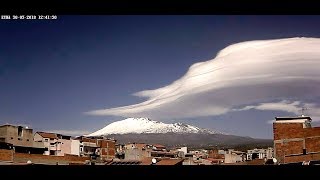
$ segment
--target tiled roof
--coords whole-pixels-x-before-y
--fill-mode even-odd
[[[110,165],[137,165],[141,164],[141,161],[134,161],[130,160],[132,161],[126,161],[123,160],[119,161],[114,161],[110,163],[107,164]]]
[[[141,160],[141,164],[139,165],[151,165],[152,163],[152,158],[154,157],[146,157]]]
[[[155,144],[152,146],[155,146],[157,148],[165,148],[165,146],[159,144]]]
[[[183,159],[164,159],[160,160],[160,161],[155,164],[157,165],[178,165],[176,164],[182,163]]]
[[[56,139],[57,139],[57,134],[53,133],[41,132],[37,132],[38,134],[44,138],[48,138],[53,139],[51,138]]]

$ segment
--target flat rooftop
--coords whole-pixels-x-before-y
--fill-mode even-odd
[[[311,120],[313,119],[309,116],[300,116],[298,117],[275,117],[276,122],[277,121],[290,120],[303,120],[308,119],[306,120]]]

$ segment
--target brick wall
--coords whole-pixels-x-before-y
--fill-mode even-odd
[[[209,158],[220,159],[224,159],[224,154],[218,154],[218,150],[209,150],[208,156]]]
[[[319,160],[320,158],[320,154],[318,153],[316,154],[309,154],[305,155],[293,156],[285,157],[285,163],[303,162],[304,161]]]
[[[300,141],[295,141],[287,142],[283,144],[283,147],[287,155],[288,154],[303,154],[303,142],[302,140]]]
[[[96,139],[84,138],[82,138],[83,143],[84,142],[87,142],[96,143]]]
[[[99,139],[97,144],[100,148],[101,156],[103,159],[111,159],[115,157],[115,141],[113,140]]]
[[[313,128],[306,128],[304,129],[305,133],[305,137],[320,136],[320,127],[315,127]]]
[[[115,141],[113,140],[98,140],[98,146],[102,148],[108,148],[106,147],[111,148],[115,149]]]
[[[12,161],[13,159],[13,151],[11,150],[0,149],[0,161]]]
[[[14,153],[14,162],[22,163],[26,163],[29,160],[33,162],[34,163],[54,164],[56,164],[58,161],[58,164],[63,164],[76,163],[76,162],[80,163],[84,163],[85,161],[91,159],[88,157],[81,157],[67,154],[64,156],[53,156],[34,154],[18,153]]]
[[[315,137],[313,138],[307,138],[305,139],[306,145],[306,147],[307,153],[312,152],[320,152],[320,137]]]
[[[285,155],[285,163],[292,162],[299,162],[313,160],[320,160],[320,127],[310,128],[303,128],[303,123],[273,123],[274,127],[275,153],[277,159],[282,163]],[[303,154],[304,147],[306,150],[306,154]],[[308,154],[308,153],[312,152],[317,154]]]
[[[303,124],[301,123],[274,123],[273,126],[274,136],[274,140],[286,139],[295,138],[300,138],[304,137],[303,126]]]
[[[90,157],[80,157],[76,155],[66,154],[65,153],[65,158],[70,161],[85,161],[90,159]]]

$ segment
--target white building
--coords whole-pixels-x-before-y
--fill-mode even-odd
[[[79,140],[77,140],[71,139],[71,154],[80,156],[80,154],[83,150],[83,147],[82,142],[81,144]]]
[[[232,149],[229,149],[225,154],[225,161],[223,162],[228,163],[232,163],[243,162],[245,159],[245,153],[240,151],[236,151]]]
[[[48,155],[63,156],[66,154],[80,155],[80,144],[79,140],[72,140],[70,136],[61,135],[61,134],[42,132],[36,132],[34,136],[34,141],[37,142],[43,142],[45,147],[49,150],[44,152],[44,155]]]
[[[187,147],[182,147],[175,150],[180,151],[181,151],[185,154],[189,153],[187,151]]]
[[[264,158],[268,159],[272,159],[273,157],[273,148],[270,147],[266,149],[257,149],[257,148],[250,150],[247,151],[247,160],[260,159],[264,159]]]

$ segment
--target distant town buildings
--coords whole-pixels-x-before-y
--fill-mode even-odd
[[[75,138],[75,140],[79,140],[80,148],[80,155],[83,156],[93,156],[101,160],[109,160],[115,158],[116,152],[116,140],[112,139],[109,139],[101,136],[95,137],[89,137],[82,136]]]
[[[247,158],[246,158],[247,160],[262,159],[272,159],[273,157],[273,148],[270,147],[266,149],[257,149],[257,148],[255,149],[247,150]]]
[[[242,151],[231,149],[198,149],[188,150],[188,147],[169,147],[159,144],[136,143],[116,144],[117,141],[103,136],[90,137],[86,136],[73,137],[56,133],[48,132],[37,132],[33,134],[33,129],[27,127],[11,125],[4,125],[0,126],[0,164],[31,164],[35,163],[40,164],[75,164],[98,165],[226,165],[230,164],[245,165],[282,164],[297,163],[302,165],[308,165],[312,162],[320,162],[320,127],[311,127],[311,117],[307,116],[299,117],[276,117],[276,121],[273,123],[274,141],[274,147],[249,149]]]
[[[237,151],[233,149],[230,149],[224,154],[225,158],[224,163],[235,163],[242,162],[246,160],[246,157],[245,152],[239,151]]]

